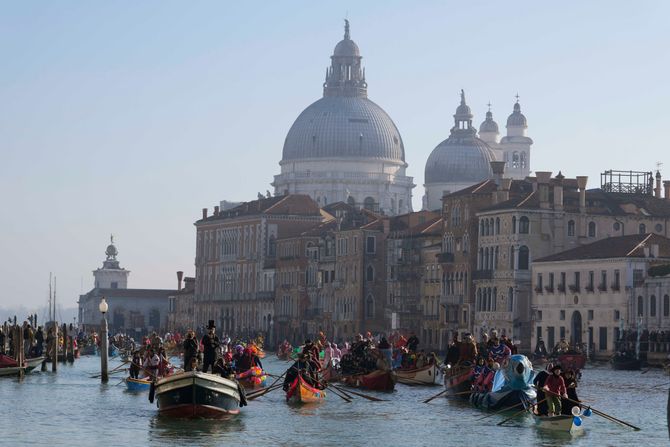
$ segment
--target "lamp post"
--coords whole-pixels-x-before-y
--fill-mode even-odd
[[[106,301],[104,295],[99,304],[99,310],[103,316],[101,324],[102,328],[101,332],[101,382],[106,383],[108,380],[108,326],[106,316],[108,309],[108,305]]]

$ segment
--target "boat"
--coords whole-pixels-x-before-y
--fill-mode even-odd
[[[25,370],[25,368],[24,368],[16,366],[14,367],[4,367],[0,368],[0,376],[16,376],[20,374],[21,370]]]
[[[30,372],[31,371],[42,364],[44,362],[45,358],[44,356],[39,356],[41,357],[36,357],[27,359],[25,360],[26,364],[26,372]]]
[[[470,392],[472,388],[472,371],[471,367],[468,366],[464,367],[448,368],[444,375],[444,386],[447,391],[447,395],[455,396],[461,399],[468,400],[470,396]]]
[[[92,344],[93,345],[86,345],[80,348],[80,351],[81,355],[97,355],[98,350],[96,345]]]
[[[470,403],[476,407],[493,411],[509,406],[522,405],[527,408],[534,404],[536,400],[536,393],[532,381],[534,376],[532,364],[526,356],[517,354],[511,356],[507,365],[496,372],[490,391],[472,392],[470,396]]]
[[[623,370],[636,371],[641,369],[641,360],[635,356],[629,355],[624,352],[623,354],[618,353],[612,357],[611,362],[612,368],[615,370]]]
[[[243,387],[247,390],[257,390],[265,387],[266,385],[267,376],[263,370],[259,367],[255,366],[244,372],[238,374],[237,373],[235,377]]]
[[[326,392],[323,390],[315,388],[308,384],[303,378],[301,374],[298,374],[295,380],[294,380],[286,394],[286,399],[289,404],[298,404],[319,403],[324,401],[326,397]]]
[[[434,364],[430,364],[420,368],[410,369],[396,369],[397,381],[400,383],[410,385],[439,385],[442,381],[442,372],[438,366]]]
[[[575,371],[581,370],[585,367],[586,361],[586,355],[581,353],[565,353],[557,356],[557,362],[561,365],[564,370],[571,369]]]
[[[334,358],[326,365],[322,368],[321,373],[321,380],[325,383],[334,382],[338,382],[341,378],[341,374],[339,368],[339,358]]]
[[[376,370],[368,373],[349,375],[343,375],[341,381],[347,385],[352,387],[378,391],[393,391],[397,381],[397,377],[395,371]]]
[[[151,386],[151,381],[145,378],[139,379],[128,377],[125,381],[128,391],[138,392],[149,391]]]
[[[149,394],[149,399],[152,403],[155,397],[160,415],[185,418],[198,417],[220,417],[233,414],[238,414],[240,410],[240,396],[239,385],[235,381],[211,374],[197,371],[188,371],[161,378],[155,384]]]
[[[571,415],[543,416],[539,416],[532,413],[537,428],[544,430],[558,431],[567,433],[571,431],[574,426],[574,421],[575,417]]]

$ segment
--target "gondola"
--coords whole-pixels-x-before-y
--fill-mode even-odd
[[[376,370],[368,373],[349,375],[342,375],[341,381],[348,386],[378,391],[393,391],[397,380],[396,372],[390,371]]]
[[[137,392],[150,391],[151,381],[145,378],[141,379],[137,379],[129,377],[125,379],[125,381],[128,391]]]
[[[194,371],[189,371],[176,374],[159,379],[156,383],[153,390],[149,391],[149,399],[152,403],[155,397],[160,415],[185,418],[196,417],[214,418],[232,414],[238,414],[240,410],[240,393],[237,382],[216,375]]]
[[[420,368],[408,369],[399,369],[395,370],[397,377],[397,381],[400,383],[410,385],[439,385],[442,381],[442,373],[439,367],[433,363]]]
[[[563,354],[557,355],[556,360],[565,370],[570,369],[576,371],[584,369],[586,362],[586,355],[581,353],[567,353]]]
[[[614,370],[623,370],[636,371],[641,369],[641,365],[642,361],[636,357],[632,356],[624,355],[615,355],[611,360],[611,365]]]
[[[469,393],[472,388],[472,368],[468,366],[465,367],[456,367],[447,369],[444,375],[444,386],[447,391],[447,395],[454,396],[464,400],[469,400]]]
[[[303,379],[301,374],[298,374],[295,380],[294,380],[286,394],[286,399],[289,404],[298,404],[319,403],[324,401],[326,397],[326,391],[315,388],[310,385]]]
[[[487,410],[494,411],[507,407],[518,405],[528,408],[535,404],[536,398],[536,392],[532,384],[532,380],[534,375],[532,365],[530,361],[526,356],[520,355],[512,355],[505,367],[498,370],[495,375],[493,381],[492,386],[490,391],[471,392],[470,401],[473,406]]]

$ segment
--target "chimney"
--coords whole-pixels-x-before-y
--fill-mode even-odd
[[[536,171],[536,175],[538,187],[539,194],[540,208],[547,209],[549,208],[549,184],[551,177],[551,171]]]
[[[656,198],[661,198],[661,176],[660,171],[657,171],[656,174],[656,186],[654,190],[654,194]]]
[[[219,211],[220,209],[218,205],[216,206],[214,206],[214,211],[213,215],[216,216],[220,215],[219,214]]]
[[[504,169],[506,164],[506,162],[502,161],[491,161],[490,164],[493,175],[493,179],[497,185],[500,185],[504,173]]]
[[[182,286],[181,287],[183,276],[183,271],[177,271],[177,276],[178,282],[177,291],[181,290]]]
[[[202,211],[202,220],[207,219],[208,215],[208,210],[207,208],[203,208]]]
[[[663,185],[665,192],[664,191],[664,196],[666,200],[670,200],[670,181],[663,181]]]
[[[512,180],[511,178],[505,178],[501,180],[500,191],[500,201],[502,202],[510,199],[510,192],[511,188]]]
[[[563,183],[564,177],[560,170],[558,174],[555,178],[555,181],[553,189],[553,204],[555,210],[563,210]]]
[[[585,212],[586,206],[586,187],[588,179],[588,176],[577,176],[576,178],[579,191],[579,202],[580,212]]]

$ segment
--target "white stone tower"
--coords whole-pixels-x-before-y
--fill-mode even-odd
[[[508,117],[506,127],[507,131],[507,135],[501,139],[499,146],[502,156],[502,160],[506,162],[505,171],[505,176],[509,178],[518,179],[524,179],[530,174],[530,151],[533,140],[526,135],[527,123],[526,117],[521,112],[519,101],[519,95],[514,105],[513,113]]]
[[[107,257],[105,261],[103,261],[103,267],[92,271],[95,279],[95,288],[110,289],[127,289],[127,282],[130,271],[120,267],[119,262],[116,258],[118,251],[114,244],[113,234],[110,238],[110,245],[107,246],[105,253]]]

